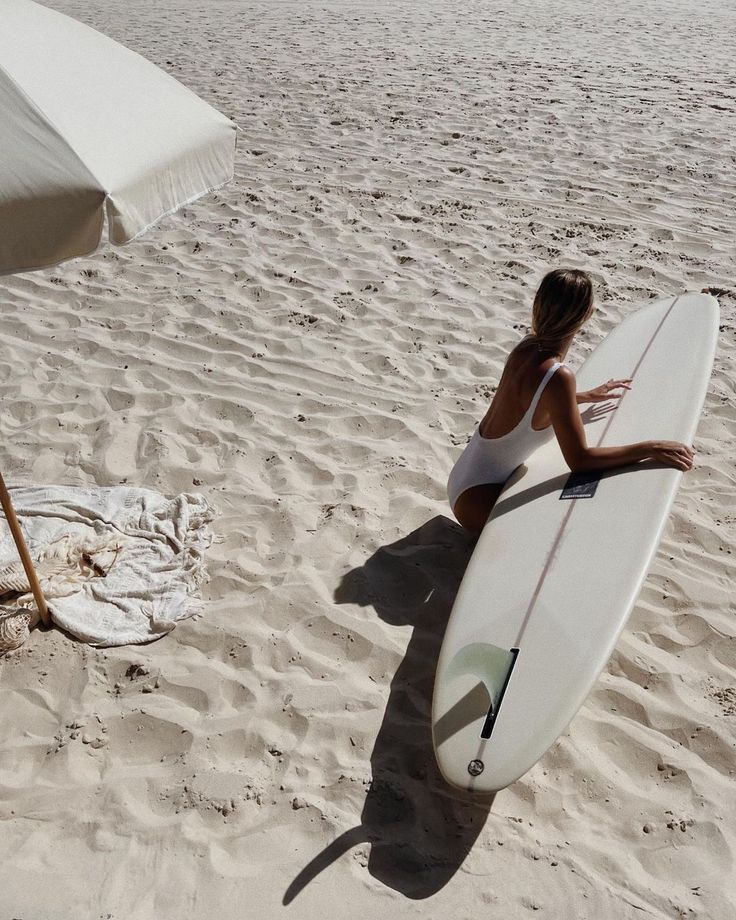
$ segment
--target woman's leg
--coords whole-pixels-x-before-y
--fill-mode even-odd
[[[453,509],[456,518],[461,525],[475,535],[479,536],[494,505],[503,487],[503,484],[486,484],[472,487],[464,491],[458,498]]]

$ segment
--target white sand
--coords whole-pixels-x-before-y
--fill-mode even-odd
[[[165,492],[202,491],[217,506],[223,543],[211,550],[207,614],[148,647],[98,651],[37,630],[22,651],[0,663],[0,914],[25,920],[216,918],[526,918],[732,918],[736,848],[736,625],[733,605],[736,255],[736,81],[729,3],[615,2],[407,3],[54,0],[54,4],[147,55],[241,124],[236,182],[169,220],[135,244],[40,273],[2,279],[0,386],[3,473],[11,483],[132,483]],[[428,720],[433,672],[443,627],[471,548],[444,503],[447,471],[486,403],[542,273],[560,264],[586,268],[596,281],[600,309],[571,357],[575,364],[616,322],[649,297],[710,286],[721,289],[722,337],[698,438],[697,468],[685,477],[656,562],[615,654],[569,731],[525,777],[489,803],[475,804],[444,786],[433,763]]]

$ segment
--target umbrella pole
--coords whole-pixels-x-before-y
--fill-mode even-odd
[[[38,579],[17,518],[11,500],[1,473],[0,474],[0,503],[4,512],[17,548],[42,620],[45,625],[50,625],[50,614]]]

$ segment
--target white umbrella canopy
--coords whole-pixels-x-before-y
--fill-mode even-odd
[[[38,269],[93,252],[101,242],[106,222],[111,243],[122,244],[134,239],[162,217],[228,181],[233,175],[236,125],[152,63],[91,28],[30,0],[0,0],[0,275]],[[9,495],[0,474],[0,499],[44,623],[51,619]]]
[[[95,251],[100,242],[106,220],[110,242],[120,244],[135,238],[162,217],[232,178],[236,126],[179,82],[136,53],[83,24],[29,0],[0,0],[0,273],[24,271],[48,266]]]

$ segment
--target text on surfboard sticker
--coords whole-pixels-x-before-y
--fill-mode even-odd
[[[592,498],[595,494],[597,488],[601,478],[600,472],[584,472],[570,475],[560,495],[560,499]]]

